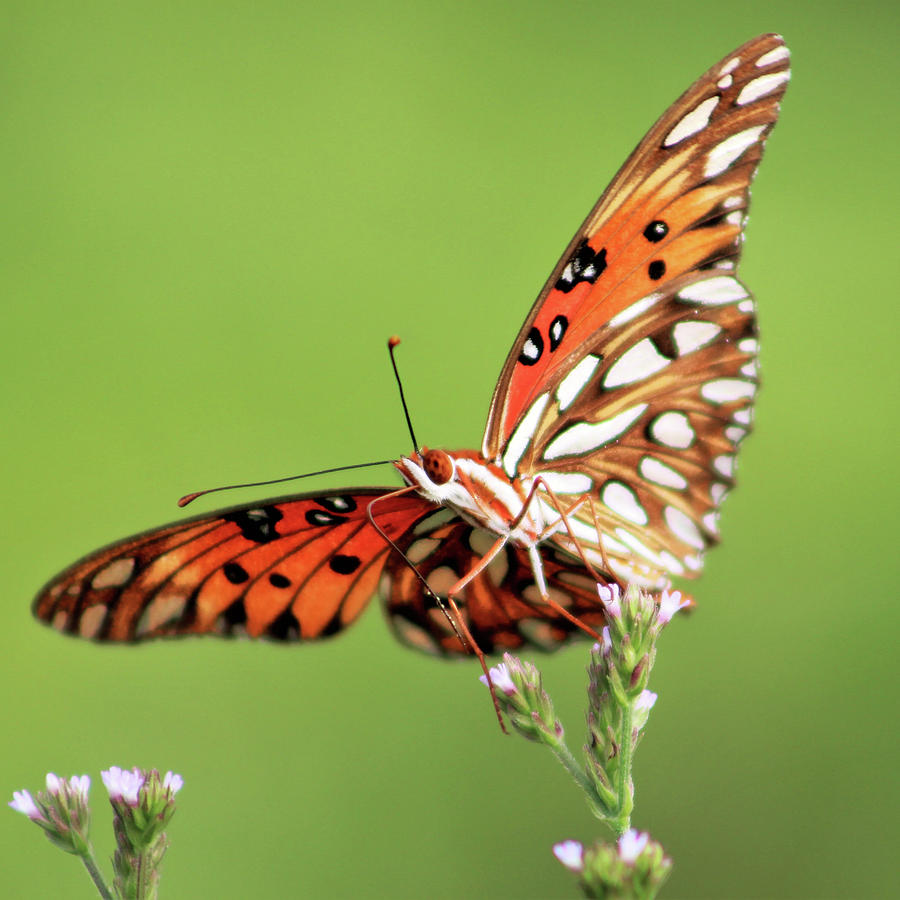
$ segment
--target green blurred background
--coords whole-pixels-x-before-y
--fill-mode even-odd
[[[897,5],[884,3],[556,2],[104,3],[7,4],[0,43],[4,219],[0,241],[3,318],[2,388],[4,528],[0,794],[41,786],[46,770],[94,777],[96,843],[103,858],[113,849],[98,770],[113,764],[177,769],[186,779],[164,869],[163,897],[568,897],[575,883],[549,853],[553,841],[603,833],[549,753],[499,733],[474,662],[443,664],[396,646],[375,607],[340,640],[298,647],[203,640],[108,648],[63,638],[30,619],[34,589],[80,554],[118,537],[177,517],[174,500],[190,489],[400,455],[409,444],[383,345],[389,333],[402,334],[401,362],[417,432],[430,446],[477,447],[496,375],[531,301],[586,211],[650,124],[708,65],[760,31],[781,30],[794,53],[794,79],[757,182],[742,274],[760,300],[765,388],[723,523],[724,539],[695,590],[700,609],[666,631],[651,686],[661,695],[637,761],[636,826],[650,829],[676,859],[667,897],[883,897],[896,880],[896,481]],[[87,877],[19,815],[0,812],[0,892],[10,897],[93,896]],[[581,741],[586,645],[539,660],[576,748]],[[388,470],[319,481],[321,485],[396,483]]]

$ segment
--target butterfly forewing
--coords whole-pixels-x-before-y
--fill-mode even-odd
[[[333,493],[291,497],[246,505],[185,521],[127,539],[95,552],[60,574],[39,593],[34,608],[37,616],[63,631],[98,640],[125,641],[196,633],[237,634],[285,640],[313,639],[335,633],[353,621],[373,595],[390,548],[367,519],[367,504],[388,491],[355,489]],[[401,539],[433,506],[421,497],[407,495],[387,498],[377,504],[378,524],[391,539]]]
[[[732,483],[735,448],[748,429],[756,381],[753,301],[735,276],[752,179],[788,81],[788,53],[780,37],[768,34],[745,44],[709,70],[658,121],[625,164],[576,235],[539,296],[508,357],[492,401],[483,450],[512,476],[542,475],[559,492],[592,495],[604,549],[619,576],[662,587],[670,574],[695,574],[700,567],[702,550],[715,539],[715,509]],[[598,546],[593,516],[584,505],[578,512],[583,543]],[[573,550],[571,542],[561,537],[557,543]]]

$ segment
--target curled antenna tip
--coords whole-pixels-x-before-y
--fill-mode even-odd
[[[204,493],[204,491],[200,491],[187,494],[181,497],[177,502],[178,507],[182,508],[186,506],[192,502]]]
[[[389,338],[388,342],[388,346],[391,350],[401,343],[400,337],[394,335]]]

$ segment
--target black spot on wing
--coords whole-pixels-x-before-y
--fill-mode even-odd
[[[246,510],[238,510],[225,514],[223,518],[238,525],[243,537],[255,543],[265,543],[276,539],[280,536],[277,532],[276,525],[283,517],[283,513],[274,506],[268,506]]]
[[[236,585],[241,584],[249,580],[249,574],[242,566],[235,562],[228,562],[223,567],[223,573],[226,579],[232,584]]]
[[[269,582],[273,587],[280,588],[288,588],[291,584],[291,580],[287,577],[277,572],[275,573],[271,573],[268,577]]]
[[[551,352],[555,351],[560,344],[568,327],[568,320],[566,316],[562,315],[557,315],[553,320],[550,325],[548,333],[549,337],[549,343]]]
[[[246,624],[247,619],[246,610],[242,599],[238,599],[229,605],[221,615],[224,620],[231,627],[242,626]]]
[[[266,632],[270,637],[276,640],[298,640],[301,636],[299,623],[289,607],[283,610],[267,627]]]
[[[339,513],[346,513],[351,512],[357,508],[357,504],[353,497],[342,495],[319,497],[315,502],[330,512]]]
[[[361,561],[358,556],[341,554],[337,554],[329,560],[329,566],[335,573],[346,575],[351,574],[359,568]]]
[[[324,510],[313,509],[306,512],[305,517],[309,524],[317,527],[321,527],[331,525],[336,525],[347,520],[343,517]]]
[[[532,327],[517,360],[524,365],[530,366],[536,364],[542,356],[544,348],[544,342],[540,333],[537,328]]]
[[[585,238],[578,246],[568,260],[555,286],[557,290],[567,294],[579,284],[585,282],[593,284],[606,268],[606,247],[602,248],[598,251],[594,252]]]
[[[669,230],[667,223],[661,220],[655,220],[647,225],[643,232],[645,239],[652,243],[656,243],[662,240],[667,235]]]
[[[648,275],[653,280],[659,280],[665,274],[666,268],[665,262],[662,260],[653,260],[648,267]]]

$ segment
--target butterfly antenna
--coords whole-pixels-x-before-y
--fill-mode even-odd
[[[185,495],[178,500],[178,507],[184,507],[199,497],[210,493],[234,489],[250,487],[256,487],[274,484],[320,475],[343,471],[392,463],[392,459],[337,467],[270,480],[222,486],[190,493]]]
[[[395,347],[401,343],[400,338],[396,336],[391,336],[388,341],[388,347],[392,365],[399,391],[401,402],[406,419],[413,446],[413,452],[417,453],[419,445],[416,439],[407,405],[401,380],[399,374],[395,358]]]

